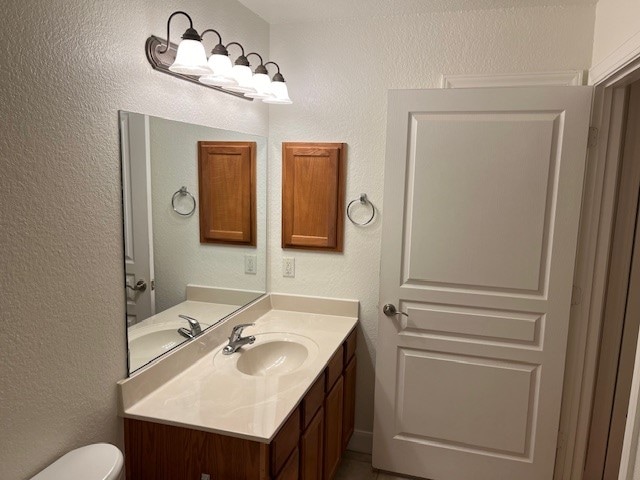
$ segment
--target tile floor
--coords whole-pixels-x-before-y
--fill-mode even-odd
[[[334,480],[405,480],[405,477],[399,477],[374,470],[371,463],[371,456],[366,454],[349,451],[346,451],[342,459],[341,464]]]

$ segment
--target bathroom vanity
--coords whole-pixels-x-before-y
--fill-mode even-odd
[[[125,420],[125,453],[127,478],[139,480],[152,479],[254,479],[258,480],[332,479],[354,429],[357,330],[358,302],[274,294],[270,294],[232,316],[228,320],[120,383],[121,413]],[[232,355],[221,355],[232,327],[242,323],[256,323],[245,332],[256,337],[255,344],[245,346]]]

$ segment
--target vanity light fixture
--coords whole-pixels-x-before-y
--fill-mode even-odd
[[[250,93],[255,93],[256,91],[252,84],[252,74],[247,56],[245,54],[244,47],[237,42],[231,42],[226,46],[235,45],[240,47],[242,53],[235,61],[231,72],[233,77],[236,81],[238,85],[225,87],[224,88],[231,91],[245,94]]]
[[[262,56],[254,51],[246,55],[244,48],[239,42],[231,42],[224,46],[220,33],[213,29],[205,29],[201,36],[193,27],[193,21],[186,12],[176,11],[170,15],[167,24],[167,41],[151,35],[147,40],[146,45],[147,58],[154,69],[181,79],[252,101],[254,99],[261,99],[267,103],[288,104],[292,103],[278,65],[274,62],[264,63]],[[177,45],[170,43],[170,24],[175,15],[185,15],[189,21],[189,27],[182,36],[182,41]],[[208,59],[202,41],[203,37],[210,32],[216,33],[218,41]],[[231,45],[239,46],[241,53],[232,66],[228,50]],[[260,63],[252,73],[248,57],[253,55],[259,57]],[[278,71],[271,82],[266,66],[270,64],[276,65]]]
[[[190,25],[183,35],[182,40],[178,47],[175,60],[169,68],[170,71],[188,75],[202,75],[212,73],[207,63],[206,53],[199,34],[193,27],[193,22],[190,16],[185,12],[181,11],[177,11],[171,14],[167,22],[167,42],[165,47],[159,53],[164,53],[169,49],[170,41],[170,26],[172,18],[177,15],[183,15],[188,18]]]
[[[272,94],[270,97],[263,99],[263,102],[271,104],[291,104],[293,103],[289,96],[287,87],[284,78],[280,72],[280,68],[278,64],[274,62],[267,62],[264,66],[271,64],[275,65],[278,70],[274,76],[272,81],[270,85],[270,90]]]
[[[247,58],[252,55],[257,56],[260,60],[260,65],[256,68],[252,77],[252,85],[255,90],[255,93],[245,93],[245,96],[256,99],[265,99],[273,96],[270,90],[271,81],[268,75],[268,73],[261,55],[255,52],[247,54]]]
[[[215,33],[218,37],[218,44],[214,47],[208,60],[208,65],[212,72],[199,78],[199,81],[204,84],[224,87],[238,85],[232,74],[232,66],[227,48],[223,45],[221,36],[215,29],[208,29],[202,32],[202,39],[206,33],[211,32]]]

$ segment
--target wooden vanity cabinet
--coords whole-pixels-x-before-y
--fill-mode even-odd
[[[209,474],[212,480],[332,480],[339,466],[341,457],[352,434],[355,408],[355,352],[356,332],[355,328],[340,348],[336,351],[323,371],[269,444],[185,428],[126,418],[124,418],[126,479],[131,480],[199,480],[202,474]]]

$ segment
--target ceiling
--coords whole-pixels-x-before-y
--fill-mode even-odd
[[[406,15],[452,10],[466,10],[557,5],[590,5],[595,4],[597,0],[238,0],[244,5],[271,24],[293,23],[356,17],[372,17]]]

